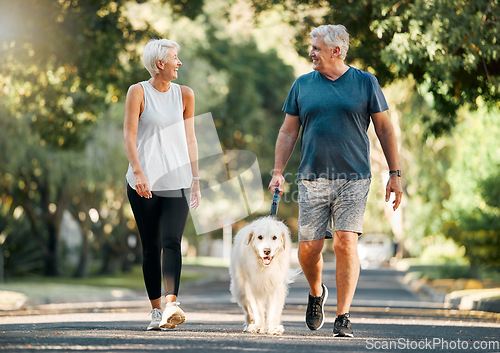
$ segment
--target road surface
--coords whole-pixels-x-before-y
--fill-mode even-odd
[[[500,352],[500,314],[480,312],[469,312],[445,309],[441,303],[433,302],[407,288],[401,281],[401,273],[388,269],[362,271],[351,313],[352,322],[355,338],[333,338],[332,333],[336,301],[334,264],[325,264],[324,280],[330,292],[326,307],[326,321],[322,329],[313,332],[305,327],[304,316],[307,300],[308,288],[303,274],[292,284],[283,315],[285,333],[280,336],[243,333],[243,315],[239,307],[231,300],[227,273],[223,273],[218,279],[183,285],[179,299],[187,315],[187,322],[174,330],[149,332],[144,330],[148,323],[148,304],[144,293],[138,293],[138,300],[100,303],[72,303],[37,307],[28,312],[16,312],[0,318],[0,351],[4,352],[139,352],[143,351],[202,352],[356,352]]]

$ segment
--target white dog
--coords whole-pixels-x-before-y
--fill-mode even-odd
[[[288,289],[288,284],[292,282],[293,274],[289,270],[291,245],[290,233],[286,225],[272,217],[264,217],[253,222],[241,229],[235,236],[231,257],[230,273],[231,277],[230,289],[233,296],[244,312],[246,320],[244,331],[255,333],[266,333],[277,335],[284,333],[284,328],[281,322],[281,316]]]

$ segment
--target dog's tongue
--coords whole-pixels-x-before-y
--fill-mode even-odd
[[[269,257],[263,257],[262,260],[264,265],[268,265],[270,264],[272,259]]]

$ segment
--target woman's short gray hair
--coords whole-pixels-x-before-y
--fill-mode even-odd
[[[346,28],[342,25],[322,25],[313,29],[310,33],[310,36],[313,37],[324,36],[323,40],[326,45],[331,49],[340,48],[339,59],[345,60],[349,46],[349,35]]]
[[[174,41],[166,39],[151,39],[146,45],[144,49],[143,56],[143,63],[145,67],[153,78],[159,71],[159,70],[156,64],[156,60],[164,60],[167,53],[170,48],[174,48],[178,51],[180,50],[180,46]]]

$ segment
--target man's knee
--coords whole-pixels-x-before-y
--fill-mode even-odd
[[[320,240],[309,241],[305,241],[299,242],[299,251],[298,249],[299,258],[306,259],[312,259],[316,258],[320,256],[323,248],[324,243],[324,239],[318,239]]]
[[[334,250],[337,255],[357,253],[358,237],[358,233],[348,232],[342,232],[336,231],[334,238]]]

